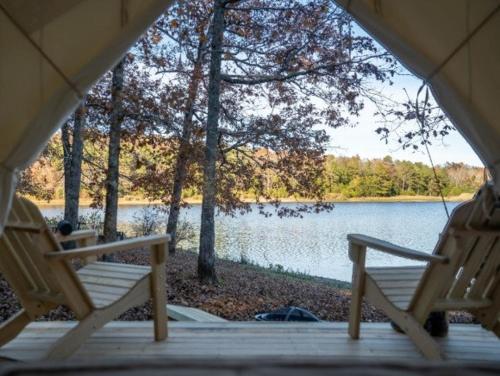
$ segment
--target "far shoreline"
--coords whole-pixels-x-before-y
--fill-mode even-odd
[[[407,195],[398,195],[400,196],[382,197],[360,197],[354,198],[326,197],[324,202],[329,203],[402,203],[404,202],[411,203],[441,202],[441,196],[427,196],[417,195],[413,196]],[[118,205],[122,207],[129,206],[161,205],[162,201],[152,201],[144,199],[119,199]],[[32,200],[38,207],[57,207],[64,206],[64,199],[55,199],[50,201],[38,200]],[[462,193],[462,195],[445,197],[445,202],[463,202],[472,199],[473,193]],[[279,200],[283,203],[311,203],[315,202],[314,200],[289,198],[283,198]],[[201,197],[185,199],[185,202],[191,205],[198,205],[202,203]],[[80,204],[81,207],[87,207],[91,205],[91,200],[85,199],[81,199]],[[247,198],[243,198],[243,202],[255,203],[255,199]],[[269,201],[262,200],[262,204]]]

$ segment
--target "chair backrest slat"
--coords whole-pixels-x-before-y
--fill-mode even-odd
[[[43,290],[48,290],[43,280],[43,276],[41,276],[38,269],[34,265],[32,261],[26,256],[24,251],[17,240],[15,234],[11,236],[7,236],[3,237],[2,242],[2,246],[5,247],[7,254],[8,252],[9,257],[13,259],[19,267],[20,274],[25,278],[27,282],[31,287],[34,290],[40,289],[40,285],[43,285]],[[17,248],[20,251],[16,251]]]
[[[482,286],[492,277],[493,269],[489,267],[491,262],[495,263],[495,256],[498,252],[500,238],[492,232],[484,231],[483,233],[479,232],[477,236],[477,241],[473,251],[469,252],[468,256],[463,265],[459,275],[457,275],[457,282],[449,293],[449,297],[455,298],[468,297],[472,297],[481,298],[482,294],[479,289]],[[500,228],[500,210],[498,198],[492,189],[485,188],[480,195],[474,212],[469,218],[466,228],[482,229],[484,230]],[[481,280],[480,285],[475,287],[478,280]]]
[[[449,264],[431,264],[426,270],[408,309],[421,321],[425,320],[436,301],[452,303],[459,305],[465,302],[475,301],[482,304],[491,299],[488,291],[493,291],[493,286],[500,261],[500,200],[490,185],[486,184],[471,201],[459,205],[453,212],[443,233],[433,253],[449,257]]]
[[[469,253],[467,258],[459,270],[456,275],[456,281],[453,285],[448,294],[447,297],[456,299],[464,297],[467,293],[472,281],[478,272],[480,267],[489,253],[494,247],[496,243],[496,239],[489,236],[478,236],[477,242]]]
[[[478,309],[473,312],[476,318],[481,322],[482,326],[491,330],[494,330],[496,334],[500,336],[500,274],[498,267],[494,276],[490,281],[488,285],[485,289],[486,294],[491,302],[491,306]]]
[[[31,280],[35,291],[50,293],[60,293],[59,287],[53,274],[40,253],[35,251],[34,247],[39,246],[32,240],[40,234],[18,230],[12,230],[7,225],[4,238],[6,245],[9,249],[12,256],[17,259],[20,267],[25,271],[27,279]],[[15,199],[13,203],[10,220],[12,222],[25,224],[32,223],[28,213],[25,213],[24,207],[20,201]]]
[[[93,307],[92,302],[69,262],[65,261],[49,261],[44,257],[44,253],[62,251],[61,247],[48,227],[43,217],[37,207],[26,199],[17,197],[14,200],[8,223],[0,240],[1,271],[20,299],[22,305],[28,310],[39,303],[46,303],[45,306],[53,306],[56,301],[65,305],[72,309],[79,318],[85,316]]]
[[[32,291],[59,294],[61,290],[52,271],[43,257],[39,249],[39,244],[38,240],[42,233],[27,232],[19,229],[13,229],[7,225],[5,231],[3,238],[4,244],[8,249],[10,256],[15,259],[24,277],[31,282]],[[14,199],[9,221],[11,223],[31,224],[35,225],[34,218],[32,218],[20,199]]]
[[[466,292],[466,296],[470,299],[480,299],[489,297],[489,290],[488,288],[498,275],[500,264],[500,239],[498,236],[494,241],[489,253],[485,256],[478,270]]]
[[[45,304],[42,302],[34,301],[30,295],[30,292],[33,287],[32,281],[26,278],[26,274],[21,271],[19,267],[19,263],[17,261],[10,253],[10,249],[6,247],[3,235],[0,239],[0,271],[9,284],[15,291],[17,299],[30,315],[35,316],[45,313],[49,309],[53,308],[52,303]]]

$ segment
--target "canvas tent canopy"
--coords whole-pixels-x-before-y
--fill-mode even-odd
[[[84,94],[98,78],[111,68],[142,33],[171,4],[169,0],[0,0],[0,224],[4,223],[15,187],[16,173],[35,159],[53,133],[76,107]],[[500,0],[336,0],[352,14],[364,28],[392,52],[412,71],[429,82],[437,100],[492,173],[496,186],[500,188],[500,45]]]
[[[0,0],[0,224],[5,223],[16,184],[16,174],[31,163],[43,149],[51,136],[61,125],[78,105],[82,97],[101,76],[114,65],[141,35],[167,8],[172,0]]]

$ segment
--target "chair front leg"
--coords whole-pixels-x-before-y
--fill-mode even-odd
[[[152,269],[151,276],[151,293],[153,308],[154,329],[155,341],[163,341],[168,335],[166,300],[166,271],[165,267],[167,243],[161,243],[163,244],[154,245],[151,254],[151,265]]]
[[[362,303],[364,292],[366,247],[357,244],[349,243],[349,256],[353,263],[353,269],[351,293],[351,300],[348,332],[352,339],[359,339]]]
[[[26,311],[27,310],[22,309],[12,317],[0,325],[0,347],[14,339],[32,320],[30,316]]]

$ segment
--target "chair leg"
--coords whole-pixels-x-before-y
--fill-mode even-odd
[[[153,299],[153,308],[154,314],[153,312],[154,327],[155,341],[161,341],[165,340],[168,336],[168,326],[167,321],[168,319],[165,298],[163,302]]]
[[[46,359],[55,360],[61,360],[66,358],[73,354],[93,333],[101,328],[109,321],[113,319],[111,316],[104,311],[102,312],[95,311],[82,320],[74,327],[62,337],[58,339],[54,345],[49,350],[46,356]]]
[[[402,313],[399,315],[394,315],[390,317],[410,338],[415,345],[426,358],[430,360],[443,360],[444,358],[439,345],[424,328],[423,325],[410,315],[406,313]]]
[[[28,324],[32,321],[27,312],[23,309],[5,322],[0,325],[0,347],[14,339]]]
[[[165,264],[162,258],[165,252],[164,245],[160,245],[151,253],[152,261],[151,287],[150,285],[153,309],[154,329],[155,341],[162,341],[166,339],[168,335],[167,317],[166,300],[166,273]]]
[[[363,269],[358,267],[355,263],[353,271],[352,287],[351,298],[348,333],[352,339],[359,339],[360,331],[361,312],[363,295],[364,283],[364,279],[365,273]]]
[[[65,359],[74,353],[93,333],[101,328],[107,323],[117,317],[131,307],[138,306],[144,303],[149,297],[150,278],[144,278],[131,289],[128,293],[112,304],[104,308],[96,309],[86,317],[80,321],[78,325],[74,327],[54,344],[49,350],[47,355],[47,359]]]
[[[367,276],[364,284],[367,301],[380,309],[392,320],[400,327],[402,331],[408,335],[415,345],[427,359],[436,360],[440,360],[445,359],[438,344],[422,326],[424,325],[414,318],[411,313],[401,310],[393,305],[387,298],[373,280],[373,279]]]

